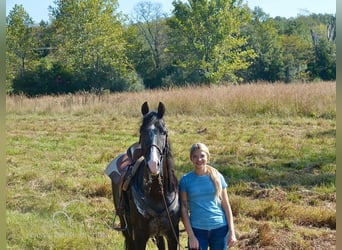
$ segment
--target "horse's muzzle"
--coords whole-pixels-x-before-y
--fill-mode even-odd
[[[158,175],[159,173],[160,168],[159,170],[159,168],[160,164],[159,159],[150,159],[148,162],[148,164],[150,171],[152,175]]]

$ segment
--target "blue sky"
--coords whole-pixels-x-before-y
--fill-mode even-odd
[[[251,8],[258,6],[262,8],[266,14],[270,14],[271,17],[280,16],[288,18],[291,17],[295,17],[299,14],[321,13],[336,14],[336,0],[245,0]],[[53,0],[6,0],[6,16],[16,3],[23,5],[26,11],[33,18],[34,22],[38,23],[42,20],[47,21],[49,20],[48,11],[48,6],[54,6]],[[126,14],[130,14],[137,3],[143,0],[119,0],[119,10]],[[161,3],[164,11],[170,13],[173,8],[172,3],[173,0],[147,0],[150,2],[157,2]]]

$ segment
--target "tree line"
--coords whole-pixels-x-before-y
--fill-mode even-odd
[[[174,0],[172,13],[163,13],[161,3],[141,2],[136,5],[132,15],[127,16],[118,11],[118,0],[54,0],[55,5],[49,7],[50,20],[35,24],[22,5],[15,5],[6,18],[6,85],[7,93],[21,93],[31,96],[50,94],[74,93],[80,91],[138,91],[148,88],[167,88],[192,84],[229,84],[259,82],[304,82],[336,79],[336,15],[326,14],[315,14],[299,15],[295,18],[271,17],[259,7],[251,9],[241,0],[190,0],[185,3],[178,0]]]

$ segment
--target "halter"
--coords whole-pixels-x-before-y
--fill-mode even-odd
[[[167,153],[168,145],[168,134],[166,131],[165,138],[164,147],[161,149],[157,144],[153,143],[149,144],[144,150],[143,148],[143,155],[144,155],[152,149],[153,147],[156,148],[160,156],[159,159],[159,163],[162,164],[163,160],[163,155],[164,157]],[[140,134],[139,141],[140,146],[141,144],[141,136]],[[147,160],[145,156],[144,158],[147,165],[148,158]],[[162,170],[161,173],[162,175]]]
[[[161,150],[159,146],[155,144],[151,144],[148,148],[151,150],[154,146],[158,151],[161,156],[165,154],[166,148],[166,143],[165,146],[162,151],[162,148]],[[167,140],[166,141],[167,143]]]

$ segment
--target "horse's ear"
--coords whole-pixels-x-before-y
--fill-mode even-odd
[[[144,116],[149,112],[149,107],[147,102],[148,101],[144,102],[141,108],[141,111]]]
[[[162,118],[165,112],[165,105],[161,102],[159,102],[158,111],[157,117],[160,119]]]

